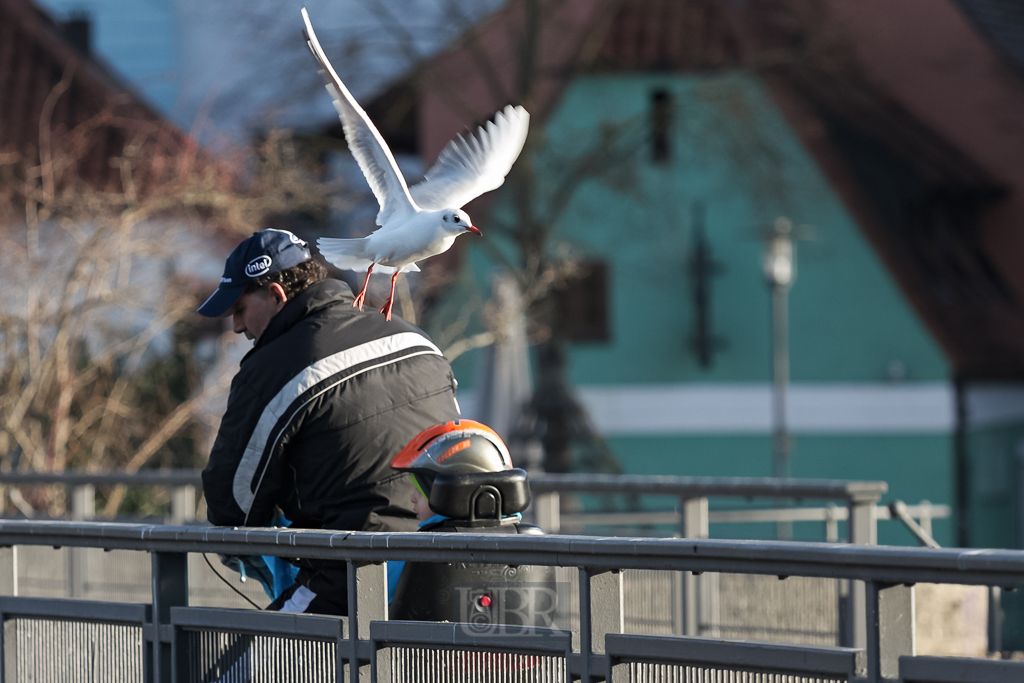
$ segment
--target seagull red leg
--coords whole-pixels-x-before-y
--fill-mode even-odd
[[[391,291],[390,296],[386,303],[382,308],[380,312],[385,314],[386,320],[390,321],[392,317],[392,311],[396,281],[400,271],[396,270],[392,276],[391,283]]]
[[[366,278],[363,286],[359,293],[355,298],[353,302],[353,306],[358,308],[361,312],[364,301],[368,285],[370,275],[375,264],[371,263],[367,271]]]

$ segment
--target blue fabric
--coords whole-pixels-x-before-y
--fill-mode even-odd
[[[295,577],[300,569],[277,556],[261,556],[271,575],[270,581],[262,581],[265,592],[273,601],[295,583]],[[278,510],[271,526],[287,527],[292,523]]]
[[[388,604],[390,605],[393,600],[398,583],[405,566],[405,561],[386,561],[388,588]]]

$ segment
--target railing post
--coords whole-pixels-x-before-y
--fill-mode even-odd
[[[1003,617],[1001,605],[1001,587],[997,586],[989,586],[987,591],[988,595],[987,643],[987,652],[990,654],[1001,653],[1003,648],[1002,641],[1002,623]]]
[[[880,633],[879,592],[880,585],[873,581],[861,582],[864,587],[865,625],[864,635],[865,641],[863,646],[866,652],[866,676],[868,683],[879,683],[881,678]]]
[[[72,507],[72,519],[76,521],[83,521],[95,518],[95,487],[91,484],[74,485],[70,488]]]
[[[372,653],[373,660],[367,665],[359,665],[360,641],[370,641],[370,622],[375,621],[384,621],[388,619],[388,598],[386,565],[382,563],[364,563],[347,561],[347,579],[349,616],[348,625],[349,638],[354,659],[349,661],[348,668],[350,683],[368,682],[373,679],[377,683],[389,683],[391,679],[390,658],[387,652]]]
[[[86,552],[84,548],[71,547],[67,549],[67,592],[69,598],[83,598],[86,594]],[[84,484],[70,487],[72,520],[83,521],[93,519],[95,515],[95,487],[91,484]]]
[[[682,625],[682,635],[691,636],[699,636],[699,610],[698,597],[699,593],[698,576],[690,572],[679,572],[677,584],[681,584],[680,597],[677,608],[682,612],[676,620]],[[704,497],[683,498],[680,503],[682,515],[680,532],[683,538],[708,538],[709,532],[708,498]]]
[[[623,584],[623,576],[621,570],[583,567],[579,569],[579,608],[581,683],[590,683],[594,677],[610,678],[610,672],[597,667],[593,655],[605,655],[605,636],[610,633],[622,633],[624,629]]]
[[[830,501],[826,509],[826,542],[835,543],[839,541],[839,527],[838,523],[840,519],[840,514],[841,508]]]
[[[926,500],[922,500],[919,505],[920,513],[919,523],[921,527],[926,533],[930,537],[934,538],[932,529],[933,513],[933,507],[930,501]]]
[[[847,623],[840,626],[841,641],[841,646],[861,648],[866,647],[867,627],[865,601],[866,597],[864,583],[860,581],[850,581],[846,595],[839,599],[846,599],[846,604],[840,606],[839,614],[847,619]],[[877,517],[876,506],[880,498],[880,493],[872,492],[864,494],[851,496],[849,503],[848,539],[850,543],[870,545],[877,545]]]
[[[889,586],[880,586],[878,608],[880,623],[880,672],[885,679],[899,679],[899,656],[912,656],[916,654],[915,601],[914,587],[901,584]]]
[[[539,493],[534,499],[535,523],[542,528],[549,534],[555,534],[559,533],[560,527],[560,497],[557,491]]]
[[[865,585],[865,647],[867,658],[867,683],[877,683],[883,679],[899,679],[899,657],[915,655],[914,630],[914,596],[912,587],[868,581]]]
[[[173,487],[171,501],[171,516],[170,523],[173,525],[181,525],[194,520],[196,507],[196,493],[194,485]]]
[[[172,647],[173,628],[171,624],[171,607],[188,606],[188,565],[186,553],[171,553],[153,552],[152,557],[152,627],[149,631],[152,643],[147,671],[151,673],[153,683],[172,683],[172,661],[174,654]]]

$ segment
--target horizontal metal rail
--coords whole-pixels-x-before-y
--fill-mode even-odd
[[[605,641],[606,653],[611,658],[613,670],[623,663],[631,662],[714,668],[765,674],[785,674],[803,677],[848,679],[865,674],[864,651],[859,649],[784,645],[692,637],[656,637],[609,633]]]
[[[888,491],[888,484],[880,481],[863,481],[729,477],[696,477],[582,474],[545,474],[530,476],[531,489],[539,494],[553,491],[581,493],[662,495],[686,498],[724,496],[731,497],[824,500],[842,500],[854,503],[869,499],[877,500]],[[68,486],[97,485],[166,486],[202,486],[201,472],[197,470],[142,470],[132,473],[121,471],[89,472],[69,470],[62,472],[0,472],[0,485],[64,485]]]
[[[90,621],[110,623],[143,624],[150,619],[150,604],[115,603],[87,600],[69,600],[2,596],[0,600],[0,613],[4,618],[21,617],[43,617],[69,619],[86,619]]]
[[[228,555],[268,555],[367,562],[397,561],[424,562],[460,562],[716,572],[839,578],[876,581],[895,584],[924,582],[1004,586],[1024,586],[1024,551],[993,549],[936,549],[773,541],[513,535],[341,532],[255,528],[188,527],[94,522],[39,521],[0,521],[0,546],[30,545],[84,547],[146,551],[160,553],[218,553]]]
[[[538,493],[563,492],[606,494],[632,494],[661,495],[685,498],[712,497],[718,496],[729,497],[817,500],[842,500],[852,503],[877,500],[888,491],[888,483],[880,481],[865,481],[724,477],[694,477],[627,475],[575,474],[546,474],[530,478],[531,490]]]
[[[89,522],[0,521],[0,545],[66,546],[147,551],[153,556],[153,607],[102,608],[95,604],[28,599],[0,601],[4,617],[31,616],[88,620],[94,608],[96,621],[147,618],[142,626],[156,681],[170,681],[196,642],[188,632],[224,632],[263,637],[335,643],[329,660],[340,678],[344,663],[354,683],[362,674],[387,681],[390,672],[380,653],[387,648],[515,653],[565,662],[564,670],[586,681],[616,678],[616,667],[649,664],[724,670],[770,670],[820,678],[851,680],[853,669],[861,673],[860,654],[851,649],[752,645],[724,640],[622,635],[623,568],[841,578],[865,581],[867,628],[863,674],[872,683],[895,677],[896,639],[880,637],[892,599],[880,600],[881,593],[899,598],[902,584],[921,582],[1024,586],[1024,551],[938,549],[766,541],[410,533],[374,533],[182,527]],[[578,568],[579,642],[572,633],[535,629],[517,633],[505,628],[498,637],[475,637],[471,625],[386,622],[386,574],[380,563],[387,560],[549,565]],[[319,558],[348,562],[350,616],[345,619],[187,608],[187,552]],[[910,671],[929,664],[899,662]]]
[[[900,680],[904,683],[1020,683],[1024,678],[1024,663],[1017,661],[997,661],[947,657],[912,657],[904,656],[899,659]]]
[[[813,522],[846,521],[851,516],[847,507],[794,507],[790,508],[769,508],[729,510],[709,510],[708,521],[712,523],[789,522]],[[652,511],[648,512],[605,512],[560,514],[561,528],[591,525],[615,526],[620,525],[679,525],[683,517],[678,511]],[[910,505],[902,504],[901,509],[912,519],[928,516],[931,520],[949,518],[953,513],[950,505]],[[894,519],[890,506],[876,506],[876,519],[883,520]]]
[[[147,486],[164,486],[168,487],[191,486],[202,487],[201,470],[158,469],[160,470],[140,470],[135,472],[119,471],[110,471],[92,472],[77,470],[67,470],[60,472],[0,472],[0,485],[57,485],[72,486],[93,485],[97,486],[114,485]]]

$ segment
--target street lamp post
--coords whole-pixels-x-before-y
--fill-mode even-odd
[[[773,477],[789,477],[791,444],[787,419],[787,392],[789,380],[788,293],[796,274],[794,239],[792,222],[788,218],[779,217],[767,232],[763,260],[763,271],[772,296],[772,345],[773,367],[772,407],[773,449],[772,473]]]

